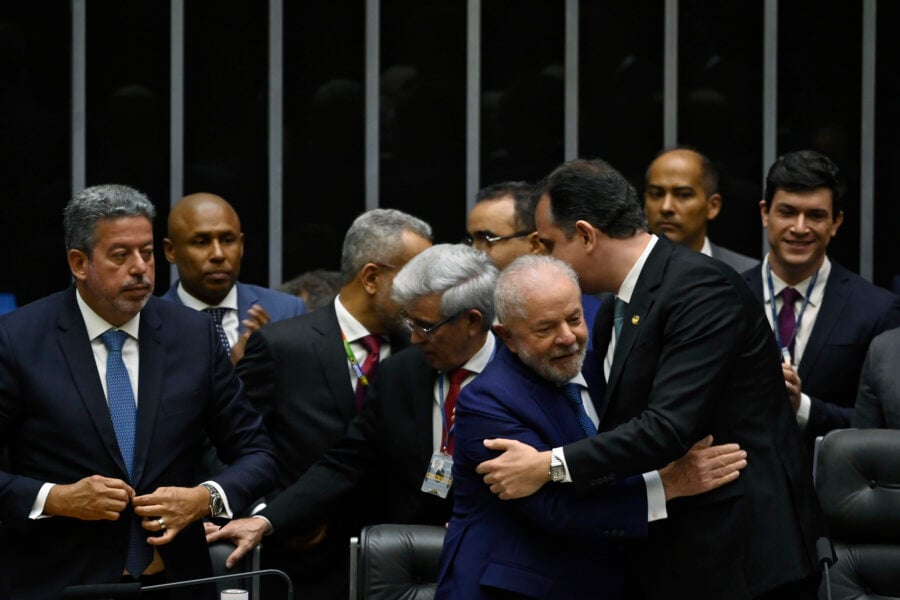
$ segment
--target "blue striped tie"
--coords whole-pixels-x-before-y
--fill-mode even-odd
[[[591,437],[597,434],[597,429],[587,413],[583,402],[581,392],[582,388],[579,384],[573,383],[569,383],[564,386],[564,392],[567,398],[572,404],[582,428],[587,437]]]
[[[122,357],[122,350],[127,334],[121,330],[109,330],[99,336],[108,350],[106,378],[107,382],[107,395],[110,413],[118,444],[128,472],[129,478],[133,486],[133,471],[136,423],[136,405],[130,379]],[[133,516],[129,533],[129,540],[125,566],[126,570],[136,578],[140,576],[152,560],[152,550],[145,540],[139,517]]]

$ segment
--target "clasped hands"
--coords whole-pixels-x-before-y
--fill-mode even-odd
[[[192,488],[180,487],[159,487],[152,493],[138,496],[132,487],[120,479],[91,475],[72,484],[58,484],[51,489],[44,506],[44,515],[61,516],[85,520],[117,520],[130,502],[133,506],[135,514],[142,518],[142,527],[146,530],[160,534],[148,538],[148,544],[159,546],[171,542],[179,532],[191,523],[208,515],[209,509],[209,491],[200,486]]]

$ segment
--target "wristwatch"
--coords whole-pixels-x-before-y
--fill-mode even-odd
[[[210,494],[209,505],[210,517],[215,517],[224,511],[224,502],[218,490],[213,485],[206,483],[201,483],[200,485],[208,490]]]
[[[565,480],[566,474],[566,469],[564,464],[560,458],[555,455],[551,455],[549,474],[551,481],[556,482],[561,482]]]

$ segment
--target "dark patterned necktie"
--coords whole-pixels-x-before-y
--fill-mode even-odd
[[[591,437],[597,434],[597,430],[595,426],[586,411],[583,401],[581,392],[582,388],[579,384],[573,383],[569,383],[562,387],[567,398],[572,404],[586,437]]]
[[[781,296],[783,301],[783,305],[778,315],[778,325],[780,338],[782,347],[787,347],[793,361],[795,344],[794,335],[796,327],[795,302],[802,296],[796,289],[788,287],[781,291]]]
[[[209,308],[203,309],[210,314],[214,319],[216,331],[221,342],[227,354],[230,355],[231,347],[226,333],[223,327],[223,317],[229,309],[218,307],[211,307]]]
[[[614,328],[616,341],[618,341],[624,321],[628,305],[629,304],[616,296],[614,311]]]

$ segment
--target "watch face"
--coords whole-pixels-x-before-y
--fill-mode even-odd
[[[562,481],[565,477],[565,470],[563,465],[553,465],[550,469],[550,476],[553,481]]]

